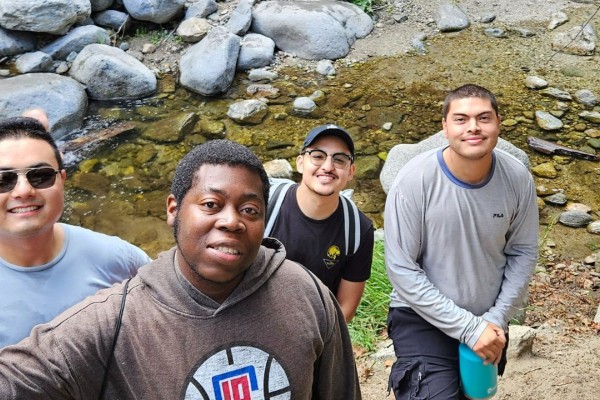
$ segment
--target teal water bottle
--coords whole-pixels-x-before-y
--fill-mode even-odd
[[[495,395],[497,390],[497,366],[493,364],[484,365],[482,359],[464,343],[460,343],[459,348],[459,357],[460,375],[464,394],[470,399],[477,400],[489,399]]]

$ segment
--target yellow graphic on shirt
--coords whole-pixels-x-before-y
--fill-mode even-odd
[[[338,262],[337,258],[341,255],[341,252],[339,247],[335,245],[333,245],[329,247],[327,251],[327,255],[328,259],[323,259],[323,260],[325,264],[328,269],[332,268]]]

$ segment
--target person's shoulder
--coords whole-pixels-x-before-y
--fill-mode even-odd
[[[84,240],[93,240],[90,244],[96,246],[100,243],[104,242],[110,244],[122,244],[134,247],[137,247],[132,244],[124,240],[117,236],[107,234],[91,230],[83,227],[62,223],[61,224],[64,228],[69,231],[73,238],[82,239],[81,242]]]
[[[496,156],[496,161],[499,166],[505,169],[510,169],[511,173],[518,174],[524,177],[529,177],[530,173],[528,167],[523,164],[520,160],[511,154],[501,149],[495,147],[494,152]]]

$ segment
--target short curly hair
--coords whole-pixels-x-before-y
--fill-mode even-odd
[[[263,192],[266,210],[268,202],[270,183],[266,172],[261,162],[255,154],[246,147],[230,140],[220,139],[218,140],[211,140],[203,144],[196,147],[183,157],[176,169],[172,184],[171,191],[175,198],[178,204],[182,204],[183,200],[193,183],[195,174],[203,164],[216,165],[225,165],[235,167],[244,167],[260,176],[263,186]]]
[[[42,124],[36,119],[28,117],[13,117],[0,120],[0,141],[8,139],[15,139],[28,138],[45,141],[52,147],[58,164],[58,169],[60,170],[64,169],[64,163],[60,151],[51,135],[46,130]]]

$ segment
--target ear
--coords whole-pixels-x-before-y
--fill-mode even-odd
[[[166,201],[167,219],[167,224],[172,227],[175,223],[176,218],[178,209],[177,208],[178,205],[174,195],[170,194],[167,199]]]
[[[299,174],[302,174],[303,172],[303,166],[304,156],[299,154],[296,160],[296,168]]]
[[[443,118],[442,121],[442,128],[443,134],[446,139],[448,138],[447,129],[447,125],[446,118]]]
[[[353,178],[355,174],[356,170],[356,164],[354,163],[353,162],[350,166],[348,177],[348,181],[351,181]]]

